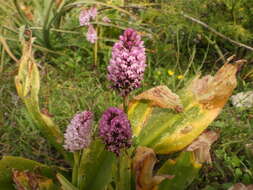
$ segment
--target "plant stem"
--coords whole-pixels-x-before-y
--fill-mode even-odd
[[[87,151],[83,150],[81,152],[80,150],[79,159],[79,166],[77,170],[78,170],[77,173],[78,171],[77,178],[77,187],[80,189],[82,189],[81,184],[84,176],[82,174],[82,168],[80,167],[82,167],[81,163],[82,165],[82,160],[85,159]]]
[[[123,97],[123,108],[125,113],[127,114],[128,108],[128,95],[127,95]]]
[[[1,36],[0,37],[0,44],[2,44],[3,51],[4,49],[8,55],[17,63],[19,63],[19,60],[15,57],[7,43],[5,39]]]
[[[3,70],[4,64],[4,60],[5,52],[3,47],[2,46],[1,53],[1,58],[0,71],[0,77],[1,77]]]
[[[183,17],[184,17],[203,26],[205,28],[209,30],[216,35],[230,42],[231,43],[240,47],[243,47],[249,50],[253,51],[253,47],[246,45],[242,43],[236,41],[228,37],[217,31],[216,30],[205,23],[201,21],[190,16],[183,13],[181,13]]]
[[[120,157],[117,157],[117,183],[116,190],[121,190],[120,187],[121,187],[120,182],[121,184],[121,176],[120,175],[121,169],[120,160],[121,162]]]
[[[97,39],[94,45],[94,67],[95,69],[98,65],[98,62],[97,64],[98,61],[97,62],[98,59],[98,39]],[[98,29],[99,25],[96,25],[96,28],[95,28],[97,36],[98,36]],[[96,16],[96,21],[97,23],[98,19]]]
[[[80,152],[78,151],[76,152],[74,152],[74,165],[72,173],[72,184],[75,186],[77,186],[78,178],[78,171],[80,159]]]
[[[97,64],[98,55],[97,57],[98,49],[98,41],[97,39],[94,45],[94,67],[95,69],[98,65]],[[96,33],[98,31],[96,26]]]

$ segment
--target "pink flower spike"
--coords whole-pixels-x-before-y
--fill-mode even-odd
[[[93,114],[89,111],[83,111],[83,112],[76,114],[73,118],[68,126],[64,135],[64,140],[65,138],[64,144],[64,148],[69,151],[72,152],[78,151],[88,147],[91,141],[91,136],[92,132],[91,127],[92,126]]]
[[[88,32],[87,30],[86,36],[87,40],[91,43],[95,43],[97,40],[97,33],[93,26],[94,25],[89,25]]]
[[[132,91],[140,87],[144,76],[146,58],[145,51],[144,43],[141,39],[141,36],[133,29],[130,28],[125,30],[123,34],[119,37],[119,41],[115,43],[112,49],[112,57],[109,64],[107,68],[108,72],[108,78],[112,83],[111,87],[117,91],[118,91],[121,96],[126,96]]]
[[[88,26],[90,23],[90,19],[89,10],[85,9],[84,9],[80,12],[79,19],[80,26]]]
[[[95,7],[93,7],[89,9],[89,14],[92,19],[95,19],[97,15],[97,8]]]

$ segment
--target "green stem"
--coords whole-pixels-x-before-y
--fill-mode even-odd
[[[97,57],[98,49],[98,41],[97,39],[94,45],[94,65],[95,69],[97,67],[97,63],[98,55]],[[97,31],[97,26],[96,28],[96,33]]]
[[[123,108],[125,113],[127,114],[128,110],[128,95],[127,95],[123,97]]]
[[[80,152],[79,159],[79,166],[77,170],[78,174],[77,175],[77,187],[80,189],[82,189],[81,184],[84,176],[82,174],[82,166],[81,164],[83,159],[85,159],[87,154],[87,151],[84,150]]]
[[[4,64],[4,59],[5,53],[3,45],[1,48],[1,52],[0,59],[1,57],[0,70],[0,78],[3,72]],[[3,29],[3,34],[5,34],[4,30]]]
[[[98,41],[97,39],[94,45],[94,67],[96,68],[98,65],[97,66],[98,62]],[[96,25],[96,28],[95,28],[97,36],[98,36],[98,31],[99,25]],[[98,17],[96,17],[96,23],[98,21]]]
[[[78,182],[78,173],[80,158],[80,152],[78,151],[76,152],[74,152],[74,165],[72,173],[72,184],[75,186],[77,186]]]
[[[120,186],[121,183],[121,175],[120,177],[121,168],[120,161],[121,163],[120,157],[117,157],[117,181],[116,185],[117,183],[116,190],[122,190],[120,189],[121,185]]]

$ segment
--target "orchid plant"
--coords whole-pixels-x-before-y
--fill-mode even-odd
[[[166,190],[171,189],[183,190],[194,180],[204,162],[212,162],[209,151],[213,142],[217,141],[218,133],[211,131],[205,131],[208,126],[218,115],[236,86],[236,74],[239,62],[233,65],[228,63],[223,66],[215,76],[206,76],[202,78],[198,76],[176,94],[165,86],[158,86],[146,91],[135,97],[129,97],[130,93],[141,86],[146,66],[146,59],[144,43],[136,30],[130,28],[125,30],[113,47],[112,52],[112,57],[108,66],[108,79],[111,83],[111,89],[115,90],[123,99],[123,106],[107,108],[95,128],[92,110],[86,110],[76,114],[70,122],[64,135],[50,117],[41,112],[39,106],[39,95],[40,83],[39,72],[33,56],[32,48],[33,38],[23,42],[23,55],[20,61],[19,72],[15,79],[18,94],[23,101],[34,122],[49,141],[60,152],[71,167],[71,170],[49,166],[23,158],[6,156],[0,162],[0,186],[7,190],[43,190],[89,190],[128,190],[132,189],[141,190]],[[170,159],[159,164],[159,168],[153,169],[157,161],[156,154],[169,154],[182,151],[174,161]],[[86,25],[91,17],[97,14],[93,8],[91,12],[86,10],[80,18],[80,24]]]

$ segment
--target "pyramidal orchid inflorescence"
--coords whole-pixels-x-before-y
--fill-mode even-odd
[[[97,33],[93,26],[94,25],[89,25],[88,30],[86,34],[86,38],[88,42],[89,41],[91,43],[95,43],[97,40]]]
[[[80,26],[88,26],[90,23],[90,16],[88,10],[84,9],[86,10],[83,10],[80,12],[79,19]]]
[[[129,148],[131,145],[132,132],[130,122],[128,119],[126,114],[121,109],[114,107],[109,107],[103,114],[101,119],[99,123],[99,136],[101,137],[105,144],[107,149],[108,150],[115,153],[118,157],[120,155],[120,151],[125,148]]]
[[[97,8],[95,7],[93,7],[89,9],[89,14],[92,19],[95,19],[98,13]]]
[[[91,19],[95,19],[97,15],[97,8],[95,7],[93,7],[89,9],[85,9],[81,10],[79,17],[79,20],[80,26],[89,26],[90,24]]]
[[[133,90],[140,87],[143,79],[145,69],[146,65],[145,63],[146,59],[144,44],[141,40],[141,36],[133,29],[130,28],[125,30],[123,35],[120,36],[120,40],[114,44],[112,51],[112,57],[109,64],[108,68],[108,78],[112,83],[112,88],[118,91],[121,96],[126,96]]]
[[[97,40],[97,32],[94,28],[92,24],[90,22],[91,20],[96,18],[97,14],[97,8],[95,7],[93,7],[89,9],[83,9],[80,14],[79,16],[79,20],[80,26],[88,26],[88,30],[86,34],[86,37],[87,41],[92,42],[90,43],[95,43]]]
[[[83,112],[76,114],[73,118],[68,126],[64,135],[65,141],[64,148],[72,152],[74,152],[88,147],[91,141],[91,135],[92,131],[91,127],[93,118],[93,114],[89,111],[83,111]]]

